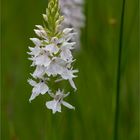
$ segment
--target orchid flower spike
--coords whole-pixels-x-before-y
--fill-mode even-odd
[[[58,85],[55,81],[59,82],[63,81],[67,81],[69,82],[71,87],[76,91],[77,89],[76,84],[75,86],[74,80],[77,76],[74,74],[78,72],[78,70],[73,69],[73,63],[75,60],[73,57],[72,51],[75,49],[76,41],[73,41],[74,36],[77,34],[74,30],[73,28],[68,27],[64,27],[63,23],[64,19],[64,18],[61,14],[59,5],[58,0],[50,0],[50,1],[46,10],[46,14],[43,14],[44,21],[44,25],[43,26],[39,25],[36,25],[36,29],[34,30],[37,37],[33,38],[30,38],[34,45],[33,47],[29,47],[29,50],[28,54],[30,55],[29,60],[33,61],[32,62],[31,66],[35,68],[34,72],[32,73],[31,74],[32,78],[28,80],[28,83],[33,87],[31,96],[29,100],[30,102],[36,98],[37,96],[46,94],[54,98],[53,101],[47,101],[46,103],[46,107],[53,110],[53,113],[57,112],[61,112],[61,105],[63,105],[71,109],[75,108],[68,103],[62,100],[69,94],[64,94],[63,90],[64,89],[60,90],[61,86],[57,89],[51,86],[53,84],[51,83]],[[52,91],[57,94],[50,94],[50,91]]]

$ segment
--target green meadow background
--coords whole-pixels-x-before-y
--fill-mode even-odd
[[[1,92],[1,140],[113,140],[114,116],[115,110],[116,88],[116,80],[118,60],[119,39],[120,27],[120,21],[122,9],[122,4],[123,0],[85,0],[86,27],[82,31],[82,35],[81,39],[82,43],[80,50],[75,52],[75,57],[77,60],[74,67],[79,69],[78,77],[75,81],[78,88],[77,93],[72,93],[66,100],[76,107],[75,111],[62,107],[62,113],[51,114],[53,113],[45,107],[45,103],[48,99],[48,96],[39,96],[31,103],[28,101],[31,94],[31,87],[27,82],[28,79],[32,70],[30,66],[31,62],[27,58],[28,45],[33,45],[29,39],[31,37],[35,37],[33,30],[35,24],[42,24],[42,14],[44,13],[47,6],[47,0],[3,0],[1,4],[2,11],[1,22],[2,27],[1,30],[2,38],[1,46],[2,50],[1,55],[1,77],[2,75]],[[120,110],[119,119],[119,136],[118,140],[139,140],[139,116],[140,109],[139,106],[140,99],[139,92],[139,48],[138,44],[139,24],[138,18],[139,14],[139,0],[126,0],[125,8],[123,37],[122,46],[123,46],[121,72]]]

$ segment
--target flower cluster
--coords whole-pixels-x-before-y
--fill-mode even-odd
[[[63,100],[65,97],[69,95],[69,92],[68,94],[64,94],[64,90],[60,90],[60,87],[56,89],[52,87],[52,83],[54,85],[63,80],[68,80],[72,88],[75,90],[77,89],[73,80],[76,76],[75,73],[79,72],[77,71],[79,70],[74,70],[72,65],[75,60],[73,58],[72,51],[74,48],[75,44],[72,40],[76,33],[74,32],[73,28],[66,28],[62,29],[61,24],[62,26],[62,21],[64,20],[63,16],[60,15],[60,10],[58,2],[58,0],[51,0],[48,5],[48,7],[46,11],[46,14],[43,14],[44,21],[44,26],[39,25],[35,25],[37,29],[34,30],[36,34],[39,37],[35,38],[31,38],[30,40],[34,43],[35,47],[29,47],[30,52],[27,53],[31,56],[29,58],[32,62],[31,66],[35,67],[35,68],[34,72],[30,75],[34,78],[28,80],[29,84],[33,87],[31,96],[29,100],[30,102],[37,97],[37,96],[41,94],[43,95],[47,93],[49,95],[53,98],[53,101],[50,101],[46,102],[46,107],[50,109],[52,109],[53,113],[58,112],[56,111],[61,112],[61,104],[71,109],[74,109],[74,107]]]
[[[84,1],[85,0],[60,0],[61,11],[62,13],[65,17],[63,24],[64,24],[64,27],[73,27],[76,31],[78,33],[76,37],[76,39],[74,39],[77,43],[78,48],[80,46],[80,42],[81,28],[83,28],[85,25],[85,17],[83,9]]]

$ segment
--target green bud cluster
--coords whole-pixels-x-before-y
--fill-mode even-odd
[[[48,3],[48,8],[46,10],[46,14],[43,14],[44,21],[45,31],[46,31],[48,36],[51,37],[55,37],[53,36],[57,37],[61,36],[62,32],[58,29],[61,27],[61,24],[64,19],[64,18],[62,15],[61,17],[59,4],[58,0],[50,0],[49,5]]]

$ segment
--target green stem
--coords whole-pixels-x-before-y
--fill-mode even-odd
[[[124,21],[125,5],[125,0],[123,0],[122,7],[121,19],[120,28],[120,36],[119,43],[118,58],[118,65],[117,74],[117,78],[116,93],[116,104],[115,113],[114,128],[114,140],[118,140],[118,136],[119,120],[119,114],[120,110],[119,112],[120,106],[119,107],[120,101],[120,90],[121,82],[120,84],[121,80],[121,69],[122,53],[123,41],[123,37]]]

